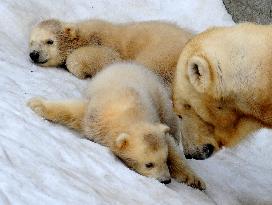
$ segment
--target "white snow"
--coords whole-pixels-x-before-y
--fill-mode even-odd
[[[154,180],[139,175],[127,168],[104,147],[81,138],[78,134],[59,125],[56,125],[41,119],[25,106],[26,100],[34,96],[41,96],[51,99],[79,98],[87,81],[79,80],[64,70],[58,69],[46,69],[35,66],[28,60],[28,38],[31,27],[41,20],[54,17],[69,21],[90,18],[101,18],[117,22],[162,19],[171,21],[198,32],[203,30],[210,26],[227,25],[234,25],[220,0],[49,0],[45,1],[41,0],[0,0],[0,129],[0,204],[52,205],[115,204],[183,204],[187,205],[218,204],[226,204],[230,205],[241,204],[272,204],[272,162],[270,158],[272,151],[272,135],[270,130],[264,129],[243,142],[240,146],[233,149],[225,149],[210,159],[203,161],[189,161],[197,173],[203,177],[207,184],[207,190],[202,192],[174,182],[166,186]]]

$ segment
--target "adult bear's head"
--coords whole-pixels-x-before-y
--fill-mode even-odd
[[[187,158],[201,159],[205,159],[221,147],[234,145],[251,132],[263,126],[272,126],[272,50],[272,27],[250,24],[242,24],[232,27],[212,28],[196,36],[186,45],[181,54],[178,62],[173,90],[173,99],[175,111],[182,119],[182,128],[184,152]]]

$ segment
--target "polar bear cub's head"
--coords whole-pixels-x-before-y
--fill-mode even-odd
[[[62,22],[54,19],[49,19],[51,20],[46,20],[41,22],[34,27],[30,35],[29,48],[29,55],[31,59],[34,63],[44,67],[51,67],[60,66],[64,64],[68,54],[70,52],[76,47],[80,47],[80,42],[78,35],[78,31],[76,25]]]
[[[171,178],[167,164],[168,152],[168,147],[166,139],[168,130],[169,132],[169,127],[162,124],[150,125],[141,126],[141,129],[135,129],[129,133],[122,133],[117,136],[115,143],[116,148],[113,152],[130,168],[142,175],[156,179],[163,183],[167,184],[171,182]]]
[[[59,54],[57,34],[59,33],[61,28],[61,24],[59,21],[55,20],[48,20],[40,23],[36,26],[34,28],[31,33],[30,38],[30,46],[29,44],[30,50],[30,57],[33,62],[40,65],[41,66],[54,66],[58,65],[60,60],[59,58]]]

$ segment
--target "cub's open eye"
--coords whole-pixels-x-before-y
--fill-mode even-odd
[[[45,42],[49,45],[51,45],[55,42],[54,41],[50,39]]]
[[[144,165],[147,166],[145,167],[150,169],[154,167],[154,164],[152,163],[148,163]]]
[[[180,115],[177,116],[181,119],[182,119],[182,116]]]

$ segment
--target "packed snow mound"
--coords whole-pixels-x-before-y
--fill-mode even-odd
[[[155,180],[141,176],[127,168],[104,147],[82,138],[79,134],[59,125],[53,124],[38,117],[25,105],[27,100],[34,96],[41,96],[50,99],[57,99],[80,98],[88,80],[79,80],[69,73],[62,69],[37,67],[30,62],[28,55],[28,39],[31,28],[39,21],[50,18],[57,18],[68,21],[75,21],[90,18],[100,18],[116,22],[140,21],[145,20],[167,20],[197,32],[202,31],[210,26],[234,25],[220,0],[133,0],[129,1],[125,0],[49,0],[45,1],[31,0],[26,1],[12,0],[0,0],[0,7],[0,100],[0,114],[1,118],[0,129],[0,204],[54,205],[97,204],[197,204],[268,204],[272,204],[272,162],[270,158],[272,151],[272,135],[270,130],[264,129],[249,138],[236,148],[223,150],[210,159],[203,161],[188,161],[197,173],[206,181],[207,189],[204,193],[184,185],[174,182],[166,186]]]

